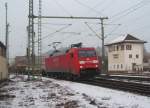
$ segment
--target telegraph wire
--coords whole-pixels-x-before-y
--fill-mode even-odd
[[[124,10],[119,12],[116,14],[112,15],[112,18],[122,14],[129,10],[130,10],[136,7],[141,4],[144,0],[143,0],[138,3]]]
[[[101,12],[100,12],[93,8],[83,3],[78,0],[74,0],[75,2],[85,7],[94,12],[98,14],[100,14],[105,15]]]
[[[52,0],[55,1],[56,4],[62,8],[65,12],[71,16],[72,16],[69,11],[64,8],[65,7],[61,5],[57,0]]]
[[[105,4],[103,3],[107,0],[102,0],[102,1],[96,4],[93,8],[95,8],[101,4]]]
[[[145,2],[144,4],[144,0],[137,4],[127,9],[126,9],[118,13],[118,14],[112,16],[112,20],[114,17],[117,17],[117,18],[116,18],[110,22],[113,22],[120,19],[123,17],[129,15],[131,13],[143,7],[143,6],[147,5],[147,4],[150,3],[149,1],[148,3]],[[122,14],[124,14],[123,16]],[[119,15],[121,15],[119,16]],[[143,4],[142,4],[143,3]],[[126,12],[127,12],[127,13]],[[117,17],[118,16],[118,17]]]
[[[121,19],[121,18],[126,16],[135,11],[141,8],[142,7],[144,6],[139,6],[141,7],[136,7],[138,8],[131,10],[133,11],[130,11],[127,13],[119,17],[112,21],[115,21]]]
[[[98,2],[97,4],[90,8],[93,8],[95,11],[95,9],[98,5],[99,7],[101,3],[101,5],[105,3],[105,0]],[[88,11],[87,15],[89,13]]]
[[[144,16],[146,16],[144,15],[148,13],[145,13],[137,17],[131,19],[125,20],[129,22],[126,23],[126,21],[124,25],[123,23],[123,26],[128,26],[129,24],[127,23],[136,23],[140,21],[138,20],[142,20],[140,19],[144,20],[143,17]]]
[[[113,0],[111,0],[108,4],[104,5],[106,6],[99,11],[102,12],[107,9],[109,8],[107,7],[111,8],[108,6],[113,5],[111,4],[115,1]]]
[[[148,29],[149,29],[150,25],[145,25],[147,26],[142,26],[142,27],[131,30],[132,32],[137,31],[138,31],[138,32],[142,30],[142,31]]]

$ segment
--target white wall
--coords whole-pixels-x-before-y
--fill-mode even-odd
[[[132,71],[133,70],[132,67],[132,63],[137,63],[135,64],[140,66],[139,67],[143,68],[143,46],[145,45],[141,44],[131,44],[132,46],[132,50],[125,50],[124,54],[125,52],[124,60],[125,58],[125,66],[127,71]],[[129,58],[129,54],[132,54],[132,58]],[[139,55],[139,58],[136,58],[136,54]]]
[[[144,69],[143,68],[143,50],[144,44],[134,43],[121,43],[123,44],[119,44],[119,49],[118,51],[114,51],[110,52],[108,50],[108,70],[111,71],[130,71],[134,70],[131,68],[133,67],[132,64],[135,63],[136,63],[136,68]],[[126,50],[126,45],[132,45],[132,49],[130,50]],[[118,54],[118,58],[115,59],[113,56],[114,54]],[[124,50],[121,50],[121,45],[124,45]],[[129,58],[129,54],[132,54],[132,58]],[[139,58],[136,58],[136,54],[139,55]],[[117,64],[120,67],[118,68],[117,69]],[[122,68],[121,66],[122,63]],[[115,68],[114,66],[115,64]]]

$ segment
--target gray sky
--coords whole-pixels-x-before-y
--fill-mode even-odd
[[[150,32],[149,27],[150,29],[150,0],[43,0],[42,14],[50,16],[94,16],[98,17],[103,16],[107,16],[110,18],[107,20],[105,20],[105,35],[108,35],[105,42],[107,42],[121,35],[130,34],[148,42],[145,45],[147,50],[150,51],[150,35],[149,37]],[[57,30],[67,26],[67,24],[73,24],[62,31],[49,36],[43,40],[43,52],[50,50],[49,44],[55,41],[61,41],[63,46],[67,46],[72,43],[83,42],[85,46],[101,46],[101,40],[98,39],[93,32],[89,29],[85,23],[86,22],[99,34],[101,33],[100,28],[100,20],[77,20],[55,19],[44,19],[43,22],[48,24],[43,24],[43,37],[56,31]],[[10,25],[10,56],[13,57],[17,55],[24,55],[26,50],[27,36],[26,27],[28,24],[28,0],[0,0],[0,39],[3,43],[5,39],[5,2],[8,2],[8,18]],[[34,0],[35,4],[35,15],[37,15],[38,9],[38,0]],[[37,27],[35,27],[35,31],[37,31]],[[117,24],[121,24],[120,26]]]

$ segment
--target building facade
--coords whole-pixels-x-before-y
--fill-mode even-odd
[[[139,72],[143,71],[143,53],[144,45],[145,41],[143,41],[133,36],[128,34],[129,35],[119,37],[114,40],[108,44],[105,45],[108,47],[108,71],[111,72],[117,73],[128,72]]]
[[[0,81],[4,80],[8,78],[8,63],[6,57],[6,48],[2,42],[0,42]]]

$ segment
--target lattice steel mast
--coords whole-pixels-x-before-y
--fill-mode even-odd
[[[34,42],[35,35],[34,32],[34,11],[33,7],[34,9],[33,4],[33,0],[29,0],[29,14],[28,19],[29,17],[28,33],[28,47],[27,51],[28,59],[28,77],[29,79],[30,75],[29,71],[33,73],[34,71],[35,61],[35,57]]]
[[[38,61],[39,75],[41,74],[42,59],[42,42],[41,38],[42,34],[42,18],[41,20],[42,12],[42,0],[39,0],[39,4],[38,17],[39,15],[38,20]]]

